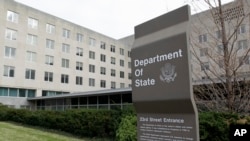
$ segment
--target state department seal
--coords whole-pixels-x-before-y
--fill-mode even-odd
[[[169,83],[175,80],[175,78],[177,75],[177,73],[175,71],[175,66],[170,64],[171,63],[167,63],[164,65],[165,66],[161,68],[161,73],[160,77],[161,81]]]

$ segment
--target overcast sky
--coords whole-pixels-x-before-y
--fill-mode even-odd
[[[34,8],[56,16],[93,30],[106,35],[118,39],[130,35],[134,34],[134,26],[159,16],[182,6],[186,4],[188,0],[15,0],[24,4]],[[231,0],[221,0],[224,2],[233,1]]]

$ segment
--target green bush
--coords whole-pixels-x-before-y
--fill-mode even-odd
[[[137,117],[134,115],[130,115],[123,117],[119,125],[119,127],[116,132],[116,139],[119,141],[136,141],[137,139],[137,131],[136,127],[137,121]]]

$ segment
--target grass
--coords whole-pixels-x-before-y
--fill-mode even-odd
[[[105,139],[86,139],[74,137],[74,136],[67,133],[51,130],[41,129],[43,128],[32,127],[21,125],[16,123],[4,122],[0,122],[0,141],[98,141],[107,140]]]

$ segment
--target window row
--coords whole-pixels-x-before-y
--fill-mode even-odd
[[[19,21],[19,14],[13,11],[7,11],[7,21],[15,23],[18,23]],[[17,30],[10,29],[6,29],[6,38],[12,40],[17,40]],[[28,17],[28,27],[34,29],[38,29],[38,25],[39,23],[38,19],[30,17]],[[46,26],[46,32],[49,34],[55,34],[56,30],[56,26],[53,24],[47,23]],[[38,44],[37,43],[37,36],[35,35],[31,35],[30,33],[27,38],[27,43],[34,45]],[[63,28],[62,31],[62,37],[66,38],[70,38],[71,32],[69,29]],[[77,33],[76,36],[76,41],[79,42],[83,42],[84,38],[83,34],[79,33]],[[89,37],[89,46],[96,46],[96,39],[91,37]],[[106,48],[106,43],[102,41],[100,43],[100,48],[105,50]],[[110,45],[110,51],[112,52],[116,52],[116,46],[114,45]],[[124,55],[124,49],[122,48],[120,48],[120,55]],[[130,52],[128,52],[128,56],[130,56]]]
[[[239,26],[237,30],[237,34],[243,34],[247,32],[246,27],[246,26],[247,25],[243,24]],[[202,34],[198,36],[199,43],[207,42],[208,40],[208,36],[207,38],[208,34]],[[214,35],[216,37],[214,38],[221,39],[222,37],[222,30],[217,30],[219,31],[216,31]]]
[[[0,87],[0,96],[4,96],[9,97],[7,96],[12,97],[35,97],[36,95],[36,90],[28,89],[24,89],[12,88]]]
[[[14,66],[10,66],[4,65],[4,69],[3,76],[8,77],[15,77],[15,68]],[[25,73],[25,77],[26,79],[30,79],[35,80],[36,72],[34,69],[26,69]],[[45,72],[44,76],[44,80],[46,81],[53,82],[53,73]],[[102,75],[106,75],[106,68],[104,67],[100,67],[100,74]],[[94,73],[95,73],[95,65],[89,65],[89,72]],[[68,78],[67,76],[69,75],[62,75],[62,83],[64,82],[68,82]],[[115,77],[116,75],[116,71],[115,69],[111,69],[110,74],[110,76]],[[125,73],[122,71],[120,71],[120,78],[125,78]],[[82,68],[81,66],[77,66],[76,69],[82,70]],[[128,79],[131,79],[131,73],[128,73]]]

